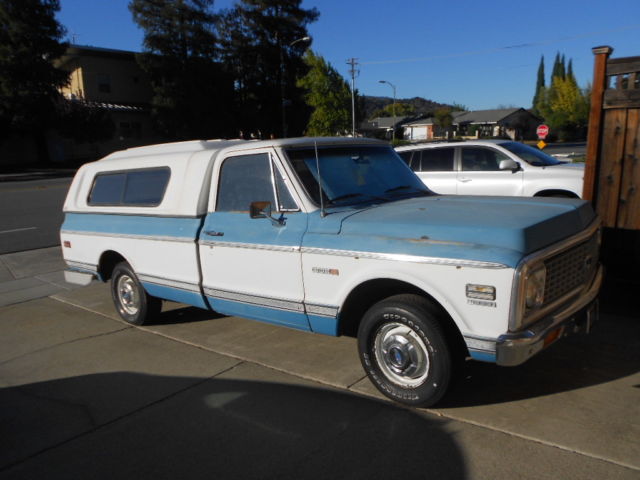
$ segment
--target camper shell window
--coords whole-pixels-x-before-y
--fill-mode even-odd
[[[162,202],[170,176],[170,170],[167,166],[159,168],[103,173],[96,175],[87,203],[92,206],[141,206],[150,207],[157,206]]]

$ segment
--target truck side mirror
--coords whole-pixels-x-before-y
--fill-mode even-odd
[[[270,218],[272,213],[271,206],[271,202],[262,201],[257,202],[252,202],[250,205],[250,217],[254,219],[261,218]]]
[[[510,170],[514,173],[520,170],[520,165],[518,163],[511,159],[504,159],[506,160],[501,160],[499,164],[499,170]]]
[[[265,201],[259,201],[250,203],[250,218],[255,219],[262,218],[266,218],[270,219],[273,225],[280,227],[285,225],[285,219],[283,215],[276,219],[272,215],[272,209],[271,202]]]

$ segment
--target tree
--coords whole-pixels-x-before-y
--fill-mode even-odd
[[[329,136],[343,134],[351,130],[351,98],[350,87],[343,77],[323,58],[308,49],[303,58],[309,69],[306,75],[297,81],[297,86],[306,89],[305,99],[308,105],[313,108],[305,134],[312,136]]]
[[[223,12],[219,28],[222,44],[222,59],[228,70],[233,75],[238,101],[238,109],[241,113],[240,121],[242,128],[281,135],[301,133],[306,126],[309,113],[303,97],[304,92],[296,86],[296,79],[306,74],[307,66],[301,58],[309,44],[302,40],[308,36],[307,25],[316,20],[319,15],[317,9],[301,9],[302,0],[240,0],[233,9]]]
[[[212,12],[213,0],[132,0],[129,5],[134,20],[144,31],[144,52],[136,57],[142,69],[149,75],[153,91],[152,112],[156,127],[161,134],[170,139],[207,138],[229,135],[233,129],[229,106],[232,98],[232,82],[224,73],[222,65],[216,61],[218,51],[215,31],[216,17]]]
[[[453,119],[452,110],[449,108],[440,108],[435,111],[434,115],[435,123],[440,129],[441,133],[444,132],[447,137],[449,136],[450,130],[453,123]]]
[[[394,108],[395,110],[395,117],[405,117],[415,115],[415,107],[410,104],[401,102],[397,102],[394,107],[393,103],[384,106],[385,107],[374,112],[371,118],[386,117],[390,117],[394,116]]]
[[[532,102],[532,110],[535,115],[539,115],[538,106],[539,101],[542,90],[545,88],[544,58],[544,55],[540,58],[540,62],[537,73],[537,78],[536,87],[534,95]]]
[[[59,0],[0,0],[0,135],[16,132],[29,133],[35,135],[40,161],[48,161],[48,156],[44,134],[46,127],[54,122],[56,107],[61,97],[58,89],[68,82],[68,73],[53,67],[52,60],[63,55],[67,47],[61,40],[66,30],[55,20],[55,13],[60,9]]]

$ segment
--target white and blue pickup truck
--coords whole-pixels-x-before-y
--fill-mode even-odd
[[[179,302],[231,316],[238,316],[323,334],[356,336],[363,367],[380,392],[404,404],[427,406],[440,401],[466,357],[507,366],[519,365],[565,335],[588,331],[597,314],[597,296],[603,276],[599,260],[600,224],[589,204],[578,199],[448,196],[433,194],[386,143],[367,139],[330,138],[301,138],[264,141],[222,140],[184,142],[128,149],[83,166],[75,176],[64,205],[65,219],[61,229],[61,245],[68,268],[65,278],[72,283],[87,284],[94,278],[110,283],[116,309],[123,320],[139,326],[160,313],[162,300]]]

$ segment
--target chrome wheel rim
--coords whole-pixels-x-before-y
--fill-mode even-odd
[[[125,312],[130,315],[136,315],[140,308],[140,298],[135,281],[129,276],[125,274],[119,277],[117,283],[117,293],[119,302]]]
[[[377,362],[385,376],[392,382],[402,387],[414,388],[422,384],[429,374],[430,362],[427,347],[422,338],[411,328],[404,324],[394,322],[383,325],[376,334],[374,342],[374,351]]]

